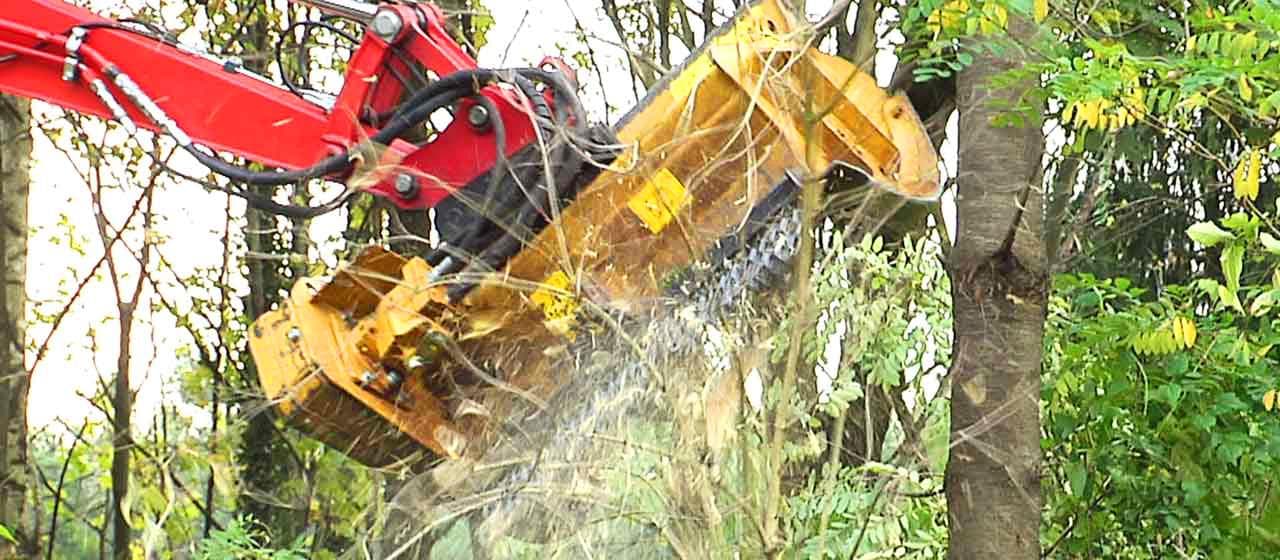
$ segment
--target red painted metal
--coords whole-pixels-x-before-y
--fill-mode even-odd
[[[112,65],[130,76],[197,143],[274,167],[293,169],[307,168],[326,156],[348,150],[378,131],[365,117],[392,110],[405,93],[389,68],[405,69],[394,48],[438,76],[477,67],[475,61],[447,35],[443,14],[433,5],[384,4],[381,9],[395,11],[408,25],[389,43],[368,32],[348,63],[348,73],[333,109],[327,109],[244,72],[228,69],[218,62],[127,30],[99,27],[91,28],[80,51],[82,78],[74,81],[62,80],[67,38],[75,26],[108,24],[112,21],[59,0],[0,0],[0,92],[43,100],[82,113],[111,118],[109,111],[87,86],[93,79],[108,74]],[[390,147],[389,160],[368,190],[408,209],[430,207],[491,169],[497,159],[492,128],[473,128],[461,117],[430,142],[417,146],[400,140]],[[505,154],[512,155],[536,140],[527,100],[516,90],[490,85],[481,91],[497,107],[506,129]],[[395,193],[392,176],[407,171],[422,179],[422,188],[408,198]],[[156,126],[128,103],[123,103],[137,124],[154,130]],[[114,94],[124,102],[121,92],[111,84]],[[461,115],[472,102],[468,101],[458,109]]]

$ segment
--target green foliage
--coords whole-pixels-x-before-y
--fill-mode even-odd
[[[847,467],[825,461],[823,468],[812,470],[804,487],[796,491],[788,502],[791,553],[798,558],[846,558],[879,553],[910,557],[933,557],[944,553],[946,546],[945,521],[938,477],[948,450],[946,399],[931,398],[929,384],[938,381],[931,373],[948,359],[951,340],[948,279],[941,265],[941,248],[934,240],[907,238],[888,248],[880,237],[868,236],[849,244],[838,230],[824,237],[824,252],[812,282],[816,307],[825,311],[814,332],[803,343],[807,363],[823,368],[830,342],[838,339],[841,352],[824,398],[811,410],[801,410],[799,421],[810,426],[828,426],[867,413],[863,399],[875,386],[888,395],[911,395],[911,417],[892,425],[882,463],[876,458],[861,466]],[[799,462],[826,448],[795,446],[787,459]],[[786,328],[778,329],[774,348],[785,347]],[[824,441],[820,434],[810,432],[809,441]]]
[[[1236,307],[1221,302],[1212,310],[1201,304],[1215,297],[1196,287],[1171,286],[1158,299],[1123,279],[1100,280],[1088,275],[1060,276],[1051,303],[1044,399],[1047,461],[1050,474],[1045,487],[1049,512],[1046,538],[1066,557],[1095,556],[1131,558],[1160,557],[1174,547],[1192,557],[1263,557],[1280,551],[1280,507],[1269,493],[1274,473],[1280,466],[1280,417],[1264,413],[1261,398],[1275,383],[1276,363],[1268,351],[1280,338],[1270,321],[1253,322]],[[1133,351],[1133,337],[1167,322],[1168,316],[1193,315],[1205,334],[1192,345],[1144,355]]]
[[[1064,237],[1071,255],[1088,255],[1070,263],[1075,269],[1106,277],[1125,275],[1146,286],[1187,282],[1217,254],[1205,254],[1180,234],[1198,220],[1222,218],[1251,204],[1270,205],[1276,200],[1269,170],[1280,151],[1275,135],[1280,97],[1280,37],[1276,1],[1195,1],[1188,4],[1103,0],[1087,7],[1058,0],[1001,2],[982,0],[933,0],[911,3],[901,20],[908,41],[899,48],[902,59],[917,61],[917,79],[930,80],[950,75],[969,64],[976,48],[1025,49],[1034,62],[998,76],[993,87],[1032,79],[1044,84],[1000,119],[1007,124],[1020,123],[1022,112],[1049,103],[1050,145],[1066,144],[1048,164],[1049,234]],[[978,24],[994,4],[1003,4],[1009,14],[1023,14],[1040,24],[1035,41],[1017,45]],[[1236,183],[1236,201],[1220,188],[1245,168],[1256,173]],[[993,40],[978,43],[969,39],[977,34]]]
[[[912,558],[937,558],[945,555],[947,544],[945,505],[938,482],[915,469],[879,463],[873,463],[853,469],[842,469],[836,476],[836,482],[829,492],[824,488],[818,476],[812,477],[805,489],[789,500],[792,516],[790,526],[795,558],[807,559],[885,557]],[[828,519],[826,530],[822,526],[823,517]],[[907,498],[887,497],[890,493]]]
[[[1174,548],[1187,557],[1229,558],[1274,556],[1280,549],[1280,507],[1271,494],[1274,473],[1280,466],[1280,416],[1269,413],[1274,403],[1276,360],[1271,350],[1280,340],[1273,309],[1280,278],[1254,271],[1276,270],[1273,216],[1256,210],[1191,225],[1185,234],[1198,245],[1219,251],[1218,269],[1186,285],[1170,285],[1155,294],[1124,279],[1100,280],[1088,274],[1060,276],[1050,310],[1045,393],[1046,450],[1054,483],[1046,488],[1051,515],[1045,534],[1064,556],[1159,557]],[[1159,342],[1170,331],[1177,344]]]
[[[226,559],[249,560],[303,560],[309,557],[308,548],[304,540],[300,538],[287,548],[272,548],[262,527],[246,515],[233,518],[225,528],[212,531],[209,537],[202,540],[194,556],[195,560],[222,560]]]

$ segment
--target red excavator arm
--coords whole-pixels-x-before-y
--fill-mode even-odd
[[[308,0],[304,3],[363,22],[367,30],[351,57],[342,89],[331,103],[322,104],[256,76],[234,61],[221,60],[186,49],[141,26],[109,20],[59,0],[5,0],[0,3],[0,92],[35,98],[78,111],[170,134],[217,172],[223,166],[200,145],[294,173],[254,174],[247,177],[282,184],[315,177],[347,180],[360,163],[380,169],[368,189],[404,208],[428,208],[474,181],[495,165],[498,142],[509,157],[534,141],[533,108],[546,103],[530,101],[533,91],[501,86],[450,38],[443,25],[443,14],[431,4],[364,4],[347,0]],[[445,106],[469,118],[456,120],[428,142],[414,144],[387,133],[390,127],[416,126],[427,120],[410,113]],[[409,100],[401,77],[415,73],[445,77],[435,100],[420,95]],[[362,142],[370,146],[386,145],[379,162],[359,162]],[[554,79],[547,71],[529,70],[536,77]]]

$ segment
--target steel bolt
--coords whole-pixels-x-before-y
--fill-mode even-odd
[[[289,341],[293,343],[297,343],[302,337],[302,333],[298,327],[293,327],[288,331],[286,336]]]
[[[490,123],[490,114],[487,108],[483,105],[475,104],[468,111],[468,121],[471,126],[477,129],[484,129],[488,127]]]
[[[393,388],[398,387],[403,381],[403,377],[398,371],[392,370],[388,370],[385,375],[389,385]]]
[[[361,387],[367,387],[371,385],[376,379],[376,375],[371,371],[366,371],[362,373],[359,383]]]
[[[419,355],[430,361],[436,361],[446,350],[449,342],[447,336],[438,331],[432,331],[424,336],[419,342],[417,346],[418,354]]]
[[[402,173],[396,177],[394,184],[395,191],[401,198],[408,199],[416,198],[419,189],[417,180],[412,174]]]
[[[403,27],[404,23],[399,14],[392,10],[379,10],[374,16],[370,23],[370,28],[375,35],[384,40],[390,42],[399,34]]]

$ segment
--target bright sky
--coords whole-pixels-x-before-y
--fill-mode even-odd
[[[48,314],[60,310],[71,292],[100,256],[103,247],[96,234],[91,197],[76,168],[84,170],[88,164],[80,154],[65,155],[45,135],[36,133],[30,207],[31,235],[28,268],[28,295],[37,313]],[[482,66],[496,67],[535,64],[545,55],[571,55],[582,46],[575,33],[575,20],[592,33],[592,45],[608,91],[604,97],[594,76],[579,76],[585,87],[584,100],[597,119],[603,116],[602,98],[607,98],[617,116],[635,101],[620,51],[611,45],[618,41],[597,2],[576,0],[483,0],[494,13],[495,24],[479,57]],[[34,430],[63,420],[76,427],[93,409],[81,395],[92,395],[99,379],[110,380],[115,370],[117,339],[115,296],[103,270],[86,287],[73,311],[66,316],[44,359],[37,365],[32,383],[29,419]],[[161,298],[184,310],[201,289],[177,284],[172,276],[162,275],[156,281],[168,287],[163,294],[144,292],[132,344],[134,359],[130,372],[139,394],[134,424],[149,427],[161,402],[177,403],[174,373],[185,364],[181,353],[192,341],[161,308]],[[161,190],[156,200],[156,233],[164,240],[158,251],[183,277],[199,269],[219,269],[222,257],[222,239],[225,233],[225,197],[191,185],[177,185]],[[106,192],[103,203],[115,224],[120,225],[143,186],[127,175],[103,181],[117,187]],[[128,7],[142,5],[148,0],[92,0],[87,2],[102,14],[129,15]],[[127,251],[115,252],[125,274],[126,291],[136,282],[137,267]],[[28,333],[37,346],[49,335],[48,318],[30,322]],[[893,55],[881,55],[877,61],[877,74],[883,84],[893,66]],[[36,104],[36,120],[52,121],[59,112],[48,105]],[[831,0],[810,0],[809,11],[814,17],[826,12]],[[322,231],[336,231],[339,215],[316,227]],[[248,287],[238,280],[232,298],[239,298]],[[198,169],[191,161],[178,158],[177,168]],[[333,266],[333,256],[317,253],[313,256]],[[89,126],[92,136],[100,139],[102,126]],[[947,161],[954,162],[954,149],[947,149]],[[137,247],[139,239],[126,237],[131,247]],[[123,138],[112,138],[107,144],[123,144]],[[240,239],[239,232],[231,231],[232,239]],[[185,412],[201,418],[195,409]]]

